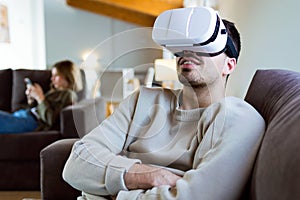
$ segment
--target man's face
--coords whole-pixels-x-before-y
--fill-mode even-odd
[[[217,56],[211,57],[199,56],[195,53],[191,51],[184,51],[182,57],[176,57],[177,65],[177,71],[179,79],[182,84],[186,86],[195,87],[205,87],[210,85],[215,84],[221,81],[222,74],[222,70],[226,63],[226,55],[223,53]]]

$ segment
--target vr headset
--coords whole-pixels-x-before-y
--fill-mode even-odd
[[[157,17],[153,27],[152,36],[153,40],[158,44],[164,47],[170,51],[176,56],[182,57],[184,51],[192,51],[201,56],[216,56],[226,51],[226,53],[229,57],[238,58],[238,53],[234,46],[230,37],[228,36],[227,31],[222,21],[216,11],[207,7],[194,7],[192,8],[184,8],[169,10],[162,13]]]

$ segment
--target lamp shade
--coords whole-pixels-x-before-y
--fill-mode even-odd
[[[177,81],[178,79],[178,77],[176,67],[176,60],[174,59],[156,59],[155,62],[155,80],[158,81],[166,81],[173,80]]]

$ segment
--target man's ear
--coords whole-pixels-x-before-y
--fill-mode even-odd
[[[227,75],[231,74],[234,70],[236,66],[236,60],[235,58],[231,58],[227,57],[225,61],[225,64],[223,70],[223,75],[227,76]]]

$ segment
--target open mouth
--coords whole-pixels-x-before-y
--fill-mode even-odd
[[[202,64],[202,61],[196,58],[192,57],[181,57],[178,61],[178,65],[182,67],[183,68],[192,68],[198,65]]]

